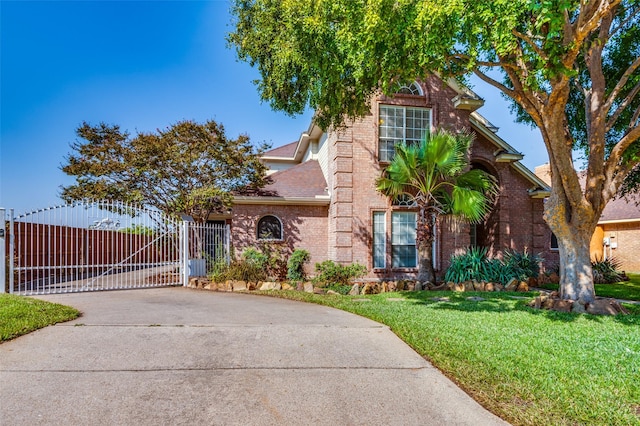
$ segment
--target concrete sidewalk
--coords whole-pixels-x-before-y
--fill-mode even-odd
[[[0,425],[62,424],[75,425],[181,425],[456,425],[506,424],[485,410],[394,335],[387,327],[366,319],[327,307],[259,296],[197,291],[180,288],[153,289],[44,296],[40,298],[76,307],[84,313],[75,321],[43,329],[0,346]]]

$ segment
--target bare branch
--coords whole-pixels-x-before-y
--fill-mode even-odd
[[[513,29],[511,33],[525,42],[534,49],[534,50],[540,57],[546,61],[548,61],[549,57],[544,50],[543,50],[536,44],[534,39],[530,35],[524,34],[520,32],[515,29]]]
[[[607,111],[610,109],[624,86],[633,74],[640,66],[640,57],[638,57],[628,68],[618,82],[610,94],[604,106]],[[607,122],[607,129],[612,128],[618,117],[622,112],[632,101],[638,93],[640,89],[640,81],[627,95],[612,116]]]
[[[613,176],[615,171],[619,166],[619,164],[626,150],[635,142],[640,138],[640,126],[636,125],[630,129],[614,147],[609,156],[605,170],[605,174],[608,178]]]

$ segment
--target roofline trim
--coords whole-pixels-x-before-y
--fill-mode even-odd
[[[233,204],[242,205],[252,205],[256,204],[265,205],[329,205],[331,200],[330,196],[303,197],[281,197],[259,196],[236,196],[233,200]]]
[[[624,219],[608,220],[603,220],[598,222],[597,224],[600,225],[612,224],[625,223],[629,223],[640,222],[640,218],[632,218],[628,219]]]

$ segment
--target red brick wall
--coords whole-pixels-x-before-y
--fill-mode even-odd
[[[291,250],[300,248],[308,250],[312,258],[307,268],[307,273],[313,273],[315,262],[320,262],[327,259],[328,206],[296,206],[274,205],[234,205],[233,210],[233,217],[231,227],[231,239],[236,255],[240,254],[244,249],[255,245],[257,234],[257,223],[264,215],[273,215],[278,217],[283,225],[283,241],[274,244],[284,244]]]
[[[610,241],[616,243],[617,247],[612,249],[608,247],[605,249],[608,256],[611,255],[622,263],[621,269],[627,272],[640,272],[640,222],[629,222],[631,223],[608,224],[603,225],[605,238],[610,238]]]

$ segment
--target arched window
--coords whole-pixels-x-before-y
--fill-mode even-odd
[[[399,83],[398,85],[399,87],[397,91],[396,89],[396,93],[400,94],[417,95],[419,96],[423,94],[422,91],[421,87],[415,82],[409,84],[403,83]]]
[[[417,204],[415,200],[411,195],[406,193],[402,193],[394,198],[392,202],[393,207],[394,206],[407,207],[415,207],[418,205]]]
[[[282,228],[282,224],[279,218],[272,215],[268,215],[261,218],[258,223],[257,228],[257,238],[261,240],[283,240]]]

